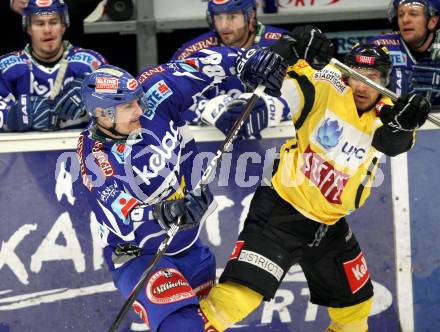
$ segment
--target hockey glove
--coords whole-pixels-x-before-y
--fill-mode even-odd
[[[432,60],[428,58],[424,58],[419,60],[417,64],[413,65],[412,69],[410,91],[416,93],[422,94],[429,97],[433,94],[436,94],[440,92],[440,60]]]
[[[399,132],[404,132],[412,131],[422,126],[426,120],[431,109],[431,105],[427,98],[416,94],[409,94],[401,97],[397,100],[394,106],[384,105],[381,107],[379,115],[382,122],[389,130],[396,133]]]
[[[82,77],[77,77],[72,81],[66,84],[63,89],[61,93],[54,99],[54,109],[60,120],[74,120],[78,119],[82,117],[86,114],[86,110],[81,98],[81,86],[83,79]]]
[[[274,45],[270,47],[275,53],[279,54],[287,61],[289,65],[293,65],[298,59],[305,59],[314,69],[319,70],[328,64],[334,53],[334,46],[330,40],[317,28],[309,25],[297,27],[291,32],[284,33],[280,39]]]
[[[248,100],[253,94],[245,93],[235,99],[227,95],[223,95],[212,99],[206,104],[205,109],[202,114],[202,120],[210,125],[214,125],[226,135],[227,135],[246,107]],[[247,119],[242,126],[238,134],[238,138],[247,138],[254,137],[260,140],[261,136],[260,132],[265,128],[277,125],[282,119],[285,106],[279,99],[265,95],[257,101],[257,103]]]
[[[164,230],[168,230],[172,224],[176,223],[179,217],[183,219],[179,230],[189,229],[198,226],[210,204],[213,200],[213,197],[208,187],[204,185],[200,188],[197,188],[186,194],[184,198],[170,201],[163,201],[157,204],[156,205],[153,210],[153,216]]]
[[[52,118],[53,120],[53,113],[51,101],[47,98],[37,96],[21,95],[17,101],[9,110],[7,118],[7,126],[10,131],[15,131],[22,132],[31,130],[42,131],[53,129]]]
[[[254,90],[259,85],[264,85],[266,88],[264,92],[272,96],[279,97],[281,94],[280,90],[287,70],[287,65],[283,58],[279,55],[266,48],[262,48],[256,45],[245,50],[237,59],[237,72],[240,79],[247,88]]]

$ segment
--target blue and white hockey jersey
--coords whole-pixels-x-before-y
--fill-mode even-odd
[[[9,109],[16,101],[20,95],[42,96],[48,98],[52,98],[51,93],[54,89],[54,85],[63,59],[67,60],[67,65],[66,70],[62,79],[59,93],[62,93],[63,86],[82,74],[91,72],[107,62],[103,56],[96,52],[91,50],[75,47],[68,42],[64,42],[65,51],[63,56],[57,63],[50,66],[38,62],[31,54],[30,45],[27,45],[23,50],[7,54],[0,57],[0,131],[4,130],[5,125]],[[83,118],[73,121],[61,121],[60,128],[69,127],[89,120],[86,114]]]
[[[393,32],[377,36],[368,40],[368,43],[372,43],[386,46],[389,51],[393,66],[392,68],[390,89],[400,95],[408,93],[410,89],[412,66],[417,63],[417,60],[403,40],[399,32]],[[439,57],[439,46],[438,42],[439,38],[439,32],[436,32],[434,42],[428,50],[429,56],[434,59]]]
[[[103,137],[94,129],[83,131],[79,139],[77,152],[79,157],[82,180],[88,191],[88,199],[100,225],[99,230],[104,247],[104,256],[111,271],[119,267],[139,254],[154,254],[166,234],[152,217],[152,205],[163,200],[180,198],[197,184],[202,175],[201,162],[193,163],[198,154],[195,142],[183,116],[184,112],[192,107],[201,92],[210,88],[232,73],[229,69],[235,67],[237,50],[222,48],[221,53],[210,50],[200,51],[205,57],[192,59],[182,62],[161,65],[143,70],[138,77],[147,98],[148,109],[141,118],[142,132],[136,139],[124,141],[109,140]],[[172,255],[183,251],[191,246],[197,239],[200,228],[179,231],[171,243],[166,254]]]
[[[207,49],[218,46],[224,46],[217,34],[213,31],[209,31],[191,40],[184,44],[176,51],[171,60],[181,60],[192,57],[198,50]],[[258,23],[254,44],[257,44],[262,47],[271,46],[281,37],[282,33],[287,32],[286,30]],[[241,93],[245,92],[245,87],[236,76],[229,78],[219,85],[206,96],[209,99],[222,94],[227,94],[233,97],[238,97]]]

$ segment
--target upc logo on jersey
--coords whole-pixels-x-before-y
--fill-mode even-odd
[[[117,93],[118,86],[119,84],[119,80],[115,78],[99,77],[97,77],[95,83],[95,92],[106,93]]]
[[[374,65],[375,63],[375,58],[370,56],[360,55],[356,55],[355,57],[355,61],[357,64],[361,64]]]
[[[317,140],[325,149],[330,150],[338,144],[342,136],[343,131],[343,127],[340,126],[337,120],[332,121],[331,119],[327,118],[322,124],[319,128],[316,137]]]
[[[327,110],[325,116],[321,122],[316,128],[312,134],[311,142],[313,142],[324,150],[324,159],[334,162],[342,167],[347,167],[351,170],[355,171],[364,160],[371,146],[372,139],[372,135],[358,129],[329,110]],[[371,130],[371,128],[366,128],[366,130]]]
[[[349,261],[343,263],[344,270],[346,274],[352,293],[354,294],[362,288],[366,284],[369,279],[369,274],[366,261],[361,251],[357,257]]]
[[[166,268],[157,270],[149,280],[146,287],[146,295],[151,302],[157,304],[167,304],[182,301],[196,296],[193,290],[183,275],[178,270],[171,268]]]
[[[121,192],[116,199],[112,202],[111,207],[112,209],[127,226],[129,222],[128,216],[130,212],[133,208],[139,204],[139,201],[134,198],[131,196],[123,192]]]
[[[161,103],[173,94],[172,90],[167,85],[163,79],[151,87],[146,93],[148,110],[144,114],[147,118],[151,120],[154,116],[157,108]]]

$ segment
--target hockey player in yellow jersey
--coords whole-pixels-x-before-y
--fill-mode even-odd
[[[332,44],[317,28],[306,26],[296,28],[290,33],[283,35],[279,42],[269,49],[279,54],[290,64],[281,90],[293,113],[294,136],[280,148],[280,161],[275,165],[272,179],[258,188],[252,200],[245,224],[219,281],[201,305],[206,331],[223,331],[247,316],[264,300],[271,300],[292,264],[299,264],[304,272],[310,291],[310,302],[328,307],[330,322],[326,332],[368,332],[367,319],[372,306],[373,289],[366,262],[355,236],[350,229],[344,217],[362,205],[368,197],[378,162],[382,154],[393,156],[409,150],[414,142],[415,132],[425,121],[430,110],[429,100],[419,95],[402,96],[393,106],[390,100],[354,78],[343,77],[337,69],[328,64],[332,54]],[[345,63],[374,81],[385,86],[389,83],[391,62],[385,47],[370,45],[356,45],[346,57]],[[267,83],[259,78],[266,69],[258,66],[264,53],[261,49],[251,49],[243,55],[238,66],[240,78],[250,87]]]

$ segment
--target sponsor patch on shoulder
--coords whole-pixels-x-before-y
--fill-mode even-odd
[[[164,268],[155,272],[149,280],[146,287],[146,295],[151,302],[157,304],[167,304],[182,301],[196,296],[191,286],[182,274],[177,270],[173,268]]]
[[[281,38],[281,33],[277,32],[266,32],[264,36],[265,39],[273,40],[277,40]]]
[[[172,90],[169,87],[163,79],[155,84],[146,92],[147,104],[148,109],[144,115],[150,120],[154,117],[156,110],[161,103],[173,94]]]
[[[24,64],[25,62],[24,60],[15,54],[12,54],[3,58],[0,58],[0,72],[5,72],[9,69],[13,67],[18,64]]]
[[[325,68],[323,69],[315,72],[313,76],[314,79],[320,81],[326,81],[330,83],[336,90],[338,93],[343,94],[347,88],[346,84],[342,81],[340,73],[336,71],[329,68]]]
[[[164,72],[165,70],[162,65],[158,65],[158,66],[150,68],[144,71],[140,74],[138,80],[139,78],[140,83],[142,84],[148,79],[156,74]]]

